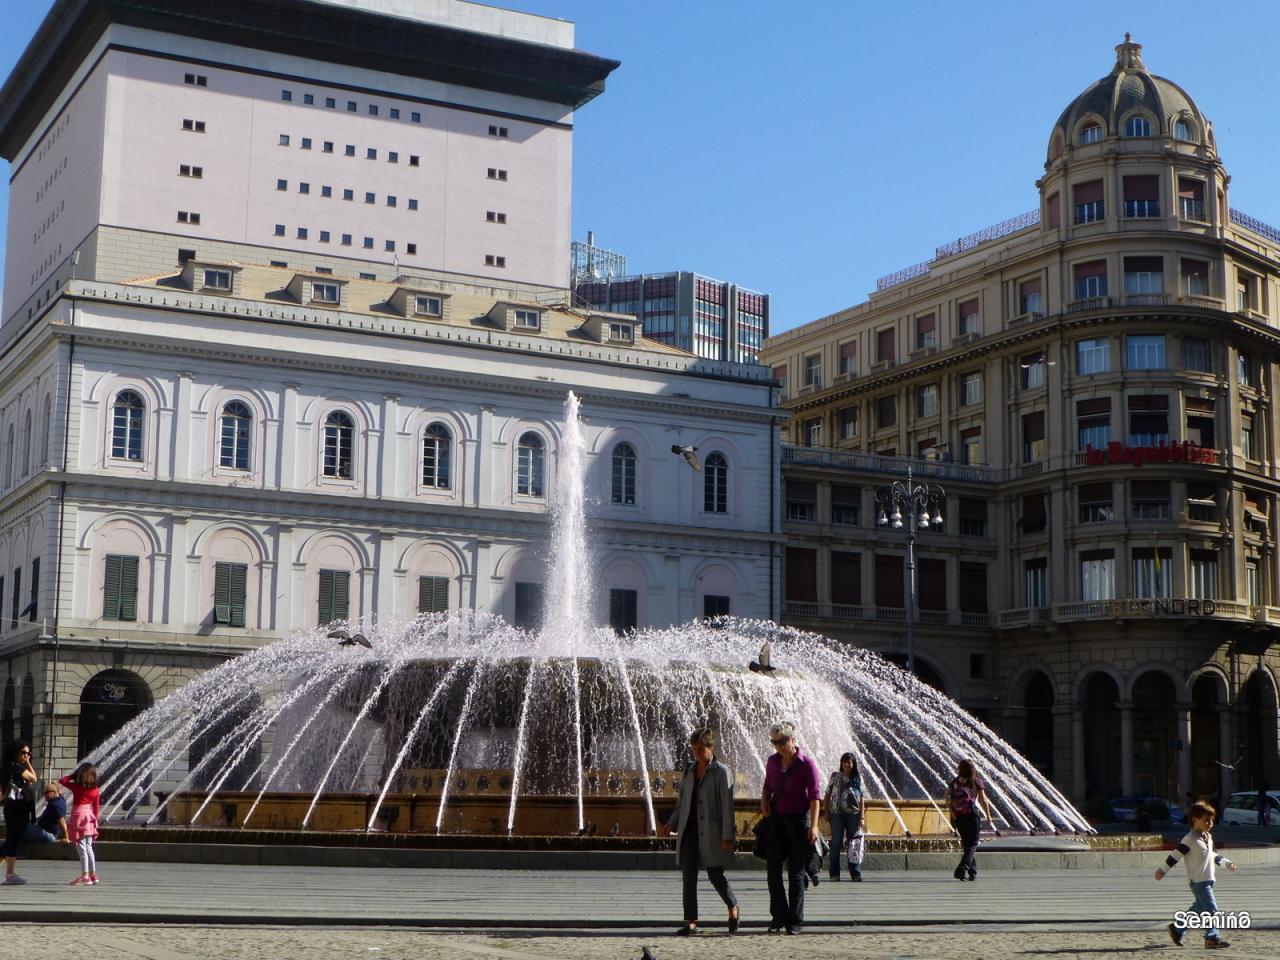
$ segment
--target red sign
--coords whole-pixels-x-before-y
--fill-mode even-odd
[[[1182,463],[1215,464],[1219,462],[1218,450],[1196,446],[1187,441],[1170,444],[1164,443],[1154,446],[1131,447],[1117,442],[1110,442],[1105,449],[1087,445],[1085,452],[1085,464],[1092,466],[1108,464],[1130,463],[1137,468],[1147,463]]]

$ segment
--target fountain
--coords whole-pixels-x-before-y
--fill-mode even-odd
[[[947,832],[941,797],[960,757],[971,756],[988,781],[996,825],[1015,831],[1089,831],[1088,825],[1059,792],[1011,747],[950,700],[876,654],[768,622],[727,620],[626,633],[593,626],[584,499],[585,450],[576,396],[567,397],[547,595],[555,600],[540,633],[513,628],[497,617],[466,612],[420,616],[412,621],[340,624],[366,634],[373,648],[339,646],[325,635],[334,624],[269,645],[207,672],[132,721],[88,758],[99,764],[107,822],[148,810],[148,821],[236,827],[488,834],[580,834],[612,822],[622,834],[650,836],[673,802],[690,729],[706,724],[719,731],[722,755],[735,774],[741,829],[745,832],[761,788],[770,722],[783,717],[797,723],[803,747],[829,770],[845,749],[856,753],[869,797],[876,798],[872,832],[904,835]],[[745,666],[771,640],[775,674],[752,673]]]

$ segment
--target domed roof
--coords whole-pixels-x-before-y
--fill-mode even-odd
[[[1063,110],[1051,133],[1049,155],[1051,160],[1061,149],[1060,144],[1080,143],[1080,132],[1092,118],[1103,126],[1101,138],[1122,135],[1130,116],[1140,115],[1150,121],[1150,137],[1174,136],[1174,123],[1180,119],[1187,125],[1179,139],[1212,146],[1209,124],[1188,94],[1174,82],[1148,72],[1141,58],[1142,45],[1131,42],[1130,34],[1126,33],[1124,42],[1116,47],[1116,64],[1109,75],[1093,83]]]

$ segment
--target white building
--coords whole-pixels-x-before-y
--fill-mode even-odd
[[[572,388],[587,415],[600,617],[621,626],[673,623],[716,612],[768,617],[776,614],[776,430],[768,370],[700,359],[644,337],[633,318],[566,309],[572,110],[600,91],[614,63],[573,49],[571,24],[455,1],[311,0],[306,15],[287,23],[267,0],[203,21],[178,0],[144,26],[112,4],[59,0],[0,94],[0,152],[14,164],[0,364],[0,644],[7,666],[0,735],[34,738],[38,754],[65,766],[146,705],[227,656],[335,618],[404,616],[444,606],[496,611],[519,623],[537,617],[562,402]],[[705,470],[694,473],[671,445],[697,445]],[[324,38],[325,61],[306,59]]]

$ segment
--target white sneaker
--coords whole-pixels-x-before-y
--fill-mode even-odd
[[[4,881],[4,885],[24,885],[28,882],[17,874],[8,874]]]

